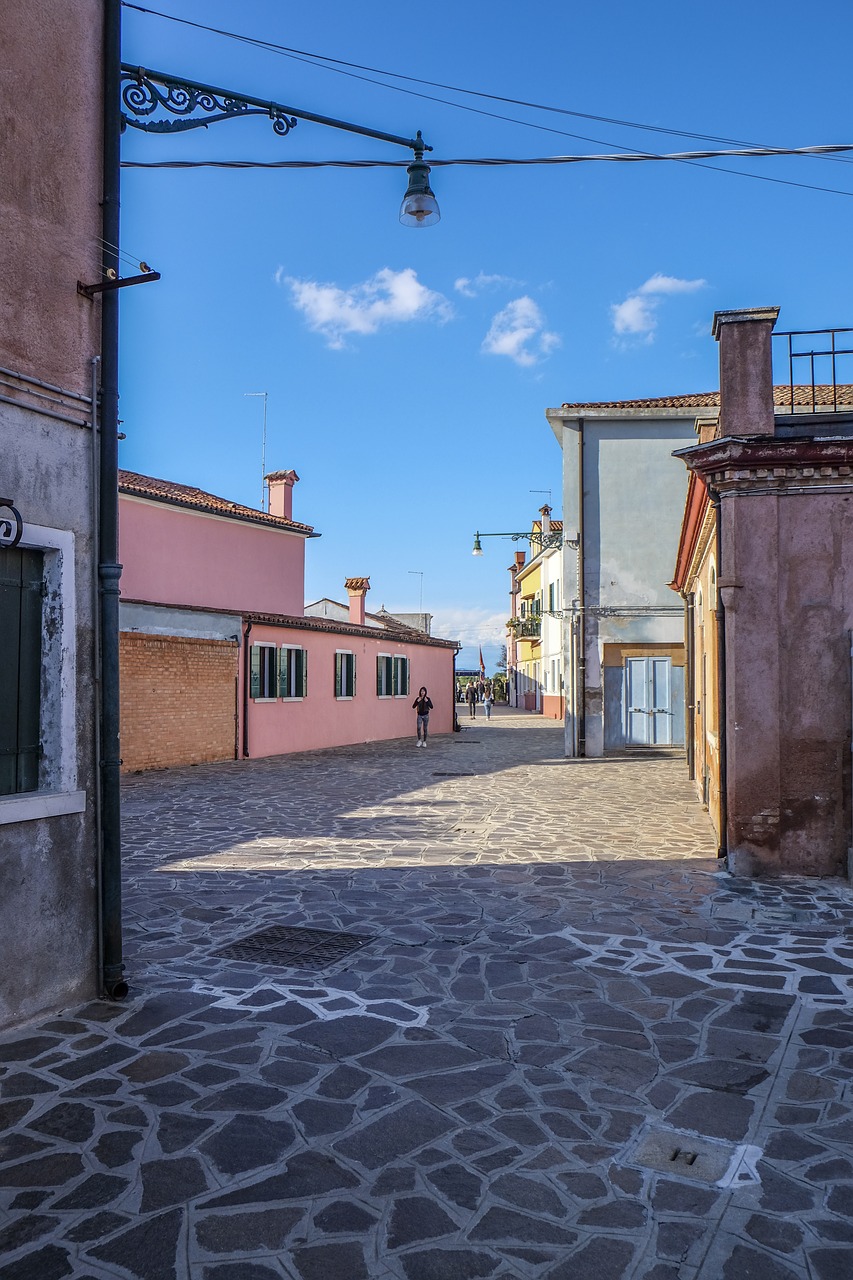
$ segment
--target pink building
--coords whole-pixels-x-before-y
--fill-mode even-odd
[[[836,381],[839,357],[850,347],[850,331],[780,334],[788,383],[774,386],[771,345],[778,308],[717,312],[713,329],[720,348],[720,394],[697,422],[698,444],[676,452],[692,474],[673,585],[686,599],[688,657],[687,762],[712,816],[729,869],[737,875],[850,875],[853,814],[851,799],[851,645],[853,609],[853,386]],[[800,368],[814,380],[816,372],[830,381],[794,384]]]
[[[270,512],[261,512],[187,486],[126,472],[120,476],[120,519],[122,575],[122,754],[125,769],[134,770],[199,762],[265,756],[410,736],[415,732],[414,696],[425,684],[434,704],[429,727],[434,735],[453,729],[455,642],[437,639],[384,615],[365,613],[369,578],[347,578],[348,617],[306,616],[303,605],[305,544],[315,531],[292,519],[292,490],[299,477],[291,470],[269,475]]]

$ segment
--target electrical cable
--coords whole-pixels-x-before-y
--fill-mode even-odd
[[[643,129],[675,136],[726,141],[734,141],[729,139],[716,139],[711,135],[695,134],[680,130],[671,130],[625,121],[493,95],[402,75],[303,51],[167,14],[122,0],[123,7],[185,25],[314,65],[319,66],[318,58],[337,65],[322,69],[339,70],[343,67],[353,67],[412,82],[444,88],[454,92],[531,107],[535,109],[605,122],[617,123],[626,127]],[[339,71],[350,77],[408,94],[417,98],[500,121],[599,145],[609,146],[614,145],[608,141],[526,121],[443,99],[375,81],[349,71]],[[715,156],[716,152],[654,155],[631,148],[624,148],[642,159],[667,159],[717,172],[735,172],[741,177],[826,193],[849,196],[853,193],[834,188],[772,177],[742,170],[734,171],[703,163],[696,156]],[[749,154],[809,155],[849,162],[848,157],[833,154],[845,148],[791,149],[758,149],[750,146]],[[204,164],[192,165],[191,161],[186,167],[243,167],[237,164]],[[167,163],[146,165],[128,163],[123,167],[173,167]],[[245,167],[298,167],[284,163],[280,165],[257,164]],[[307,164],[299,167],[347,167],[342,165]],[[530,163],[558,163],[557,159]],[[449,163],[491,163],[481,161],[469,162],[454,161]],[[507,161],[503,163],[523,163],[520,161]],[[354,167],[367,167],[357,163]]]
[[[667,135],[720,143],[729,146],[752,146],[757,145],[743,140],[653,125],[554,106],[420,78],[335,58],[328,55],[302,50],[181,18],[122,0],[123,7],[148,15],[156,16],[272,52],[278,53],[317,65],[328,63],[333,65],[321,69],[333,70],[339,67],[349,68],[484,99],[562,115]],[[497,119],[527,127],[542,128],[529,122],[503,116],[492,116]],[[449,103],[442,99],[428,98],[439,103],[462,108],[462,104]],[[598,141],[574,134],[564,134],[590,141]],[[396,86],[383,85],[391,90]],[[558,133],[562,131],[547,130]]]
[[[676,153],[672,154],[628,153],[520,158],[474,158],[430,159],[430,167],[482,167],[549,166],[597,162],[632,163],[654,161],[672,161],[689,162],[693,157],[792,156],[819,155],[853,151],[853,144],[831,144],[823,146],[800,148],[754,148],[732,151]],[[330,168],[371,169],[376,168],[406,168],[408,161],[364,160],[220,161],[122,161],[122,168],[137,169],[295,169],[300,170]],[[852,197],[852,192],[710,165],[697,166],[733,176],[747,177],[789,186]]]

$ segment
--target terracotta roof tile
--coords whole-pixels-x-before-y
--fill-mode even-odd
[[[224,499],[197,488],[124,470],[119,470],[119,491],[126,494],[244,521],[307,534],[312,534],[314,527],[277,516]]]
[[[562,408],[571,412],[611,409],[651,409],[720,410],[720,391],[711,392],[617,401],[564,403]],[[815,403],[823,407],[831,407],[833,403],[833,389],[831,385],[798,385],[793,387],[795,407],[811,408],[813,389]],[[838,384],[835,389],[836,404],[853,407],[853,384]],[[774,402],[777,407],[789,407],[791,399],[791,386],[785,384],[774,387]]]

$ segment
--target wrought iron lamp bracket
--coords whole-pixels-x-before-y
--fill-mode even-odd
[[[271,119],[273,131],[283,138],[297,125],[298,120],[273,104],[261,106],[235,95],[224,94],[211,88],[177,81],[155,79],[141,67],[133,71],[123,70],[121,76],[121,100],[128,113],[122,111],[122,128],[130,127],[149,133],[169,134],[183,132],[221,121],[252,116],[266,116]],[[149,119],[158,109],[176,115],[178,119]]]

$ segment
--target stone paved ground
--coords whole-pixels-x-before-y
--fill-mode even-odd
[[[125,785],[129,999],[122,1004],[95,1003],[0,1037],[0,1276],[5,1280],[125,1277],[134,1280],[474,1280],[849,1280],[853,1273],[853,900],[843,883],[737,883],[718,870],[709,829],[676,758],[565,762],[558,728],[535,717],[510,712],[417,751],[411,741],[141,776]],[[318,968],[317,935],[292,934],[287,964],[217,955],[267,925],[359,935],[366,943]]]

